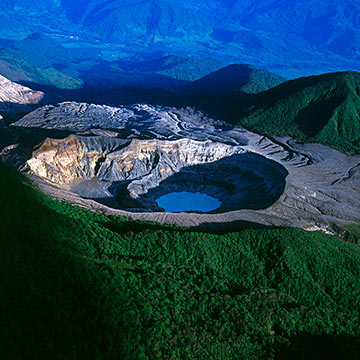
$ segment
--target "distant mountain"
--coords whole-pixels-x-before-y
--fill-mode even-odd
[[[5,1],[1,1],[0,8],[1,9],[20,9],[29,10],[30,6],[33,10],[34,11],[39,10],[46,11],[59,9],[61,2],[62,1],[52,0],[37,0],[36,2],[32,2],[29,0],[3,0]]]
[[[37,33],[33,33],[22,40],[12,40],[0,39],[0,74],[13,81],[40,84],[66,89],[75,89],[82,86],[82,81],[78,78],[78,74],[75,67],[70,63],[75,63],[76,60],[74,52],[67,49],[58,41],[48,36]]]
[[[123,71],[143,73],[149,73],[162,75],[174,79],[188,82],[197,80],[208,74],[225,66],[224,62],[211,58],[198,58],[183,56],[170,55],[150,60],[139,62],[119,62],[119,66]]]
[[[150,60],[138,59],[105,60],[99,51],[89,48],[68,47],[56,37],[51,37],[40,32],[34,32],[20,40],[0,39],[0,73],[13,81],[55,87],[61,89],[78,89],[82,87],[101,88],[107,89],[111,88],[130,87],[149,89],[150,88],[160,88],[175,90],[182,88],[190,81],[196,80],[226,65],[224,62],[211,58],[202,58],[172,55],[155,57]]]
[[[191,81],[198,79],[224,66],[224,63],[215,59],[209,58],[202,59],[183,56],[178,56],[172,55],[144,61],[138,61],[122,60],[111,62],[103,61],[99,61],[89,70],[82,73],[81,78],[92,87],[102,87],[106,88],[113,87],[133,87],[146,89],[153,88],[162,88],[170,90],[177,90],[181,89]]]
[[[209,74],[198,80],[191,83],[184,88],[184,93],[189,94],[223,95],[228,95],[236,93],[245,93],[249,94],[256,93],[263,91],[278,85],[286,80],[286,79],[270,72],[256,67],[252,65],[244,64],[233,64]]]
[[[178,2],[174,0],[135,1],[131,0],[81,0],[75,7],[73,1],[63,0],[61,6],[69,19],[104,38],[117,42],[151,44],[159,48],[162,43],[164,49],[191,54],[215,53],[223,59],[230,57],[258,65],[263,64],[266,68],[296,77],[305,66],[309,73],[324,72],[330,69],[343,69],[355,67],[360,54],[360,0],[345,1],[309,0],[305,2],[258,0],[211,0],[201,1],[189,0]]]
[[[138,55],[158,53],[158,57],[173,54],[201,58],[215,57],[225,63],[250,63],[290,78],[313,74],[351,69],[360,70],[359,60],[360,54],[360,0],[341,1],[311,0],[304,2],[261,0],[207,0],[203,1],[187,0],[179,2],[172,0],[148,0],[144,1],[124,0],[41,0],[35,3],[29,0],[9,0],[0,2],[0,37],[22,39],[33,31],[55,36],[66,45],[67,49],[87,49],[88,53],[97,48],[99,55],[109,60],[118,59],[135,60]],[[81,60],[86,62],[86,55]]]
[[[35,32],[23,39],[24,40],[14,41],[11,44],[12,48],[17,52],[18,56],[23,58],[30,62],[35,66],[44,67],[59,64],[65,64],[71,61],[73,57],[71,51],[64,47],[61,42],[51,37],[42,34],[38,32]]]
[[[82,81],[78,79],[59,71],[52,67],[41,68],[33,65],[24,59],[16,56],[16,53],[10,50],[10,52],[6,51],[6,53],[0,51],[0,73],[13,81],[29,84],[45,85],[55,87],[62,89],[79,89],[82,85]]]
[[[150,40],[155,40],[162,37],[181,38],[191,36],[200,36],[202,32],[207,32],[211,26],[214,17],[213,10],[217,7],[215,1],[201,1],[189,0],[178,2],[171,0],[138,1],[130,0],[80,0],[78,6],[74,6],[74,2],[69,0],[63,0],[62,5],[68,17],[74,21],[79,23],[110,39],[122,39],[130,37],[142,38]],[[198,15],[201,10],[201,16]]]
[[[360,72],[340,72],[297,79],[286,82],[274,88],[256,95],[247,101],[247,105],[234,110],[239,124],[256,132],[269,135],[290,136],[303,141],[320,143],[331,146],[343,151],[350,151],[360,154]]]

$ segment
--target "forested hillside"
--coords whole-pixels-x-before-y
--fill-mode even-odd
[[[318,142],[346,152],[360,153],[360,72],[342,72],[301,78],[287,82],[269,90],[256,95],[246,102],[240,109],[235,107],[234,114],[239,124],[256,132],[272,136],[289,136],[307,142]]]
[[[202,359],[206,358],[229,359],[280,359],[285,358],[302,359],[315,354],[355,359],[359,350],[360,249],[356,235],[347,236],[352,242],[315,232],[307,232],[297,229],[247,230],[221,235],[194,232],[179,228],[169,228],[98,215],[67,204],[53,201],[31,188],[28,181],[12,169],[0,164],[0,221],[2,232],[0,244],[1,308],[0,312],[1,332],[0,350],[2,359],[26,358],[41,359]]]

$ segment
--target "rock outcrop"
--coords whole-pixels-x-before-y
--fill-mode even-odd
[[[35,91],[27,87],[18,84],[11,81],[0,75],[0,116],[15,116],[20,113],[25,113],[30,111],[34,109],[32,106],[40,103],[44,97],[44,93],[39,91]]]

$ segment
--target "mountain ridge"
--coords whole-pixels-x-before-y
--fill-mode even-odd
[[[190,0],[179,3],[172,0],[135,1],[91,0],[77,2],[77,7],[69,0],[47,2],[43,1],[35,6],[28,0],[11,0],[1,6],[9,21],[21,23],[22,34],[30,34],[34,31],[43,31],[61,39],[66,44],[71,43],[75,48],[80,39],[88,41],[92,48],[96,43],[104,45],[109,43],[124,46],[122,50],[106,50],[111,56],[119,56],[123,58],[134,53],[131,49],[149,55],[157,52],[163,56],[170,54],[206,57],[216,57],[221,61],[241,63],[252,63],[289,78],[324,72],[348,70],[346,69],[360,70],[358,63],[360,43],[359,27],[360,19],[359,1],[355,0],[345,3],[339,0],[333,0],[330,5],[326,0],[308,0],[306,4],[284,0],[276,2],[267,0],[229,1],[220,1],[210,0],[200,3]],[[3,30],[0,26],[0,35],[13,36],[10,22]],[[57,21],[51,18],[56,11]],[[38,25],[33,27],[34,20]]]
[[[269,89],[287,80],[280,76],[250,64],[231,64],[207,75],[189,84],[183,89],[183,93],[188,94],[227,95],[232,95],[235,93],[245,93],[249,94],[256,93]]]
[[[273,136],[290,136],[306,142],[317,142],[334,147],[342,151],[360,153],[360,72],[348,71],[301,78],[286,82],[266,91],[253,96],[249,103],[238,108],[237,122],[253,131]]]

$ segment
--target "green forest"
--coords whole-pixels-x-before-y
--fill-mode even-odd
[[[296,229],[245,229],[226,234],[197,233],[190,230],[103,216],[66,203],[52,200],[31,187],[28,179],[6,165],[0,164],[0,224],[1,228],[0,257],[1,288],[0,293],[0,347],[1,359],[288,359],[357,358],[360,350],[360,263],[359,226],[346,228],[344,238]]]
[[[276,87],[239,102],[239,106],[234,110],[235,122],[255,132],[271,136],[289,136],[304,142],[314,142],[326,145],[345,152],[360,154],[360,89],[358,85],[360,81],[360,76],[358,72],[348,71],[301,78],[283,83]]]

